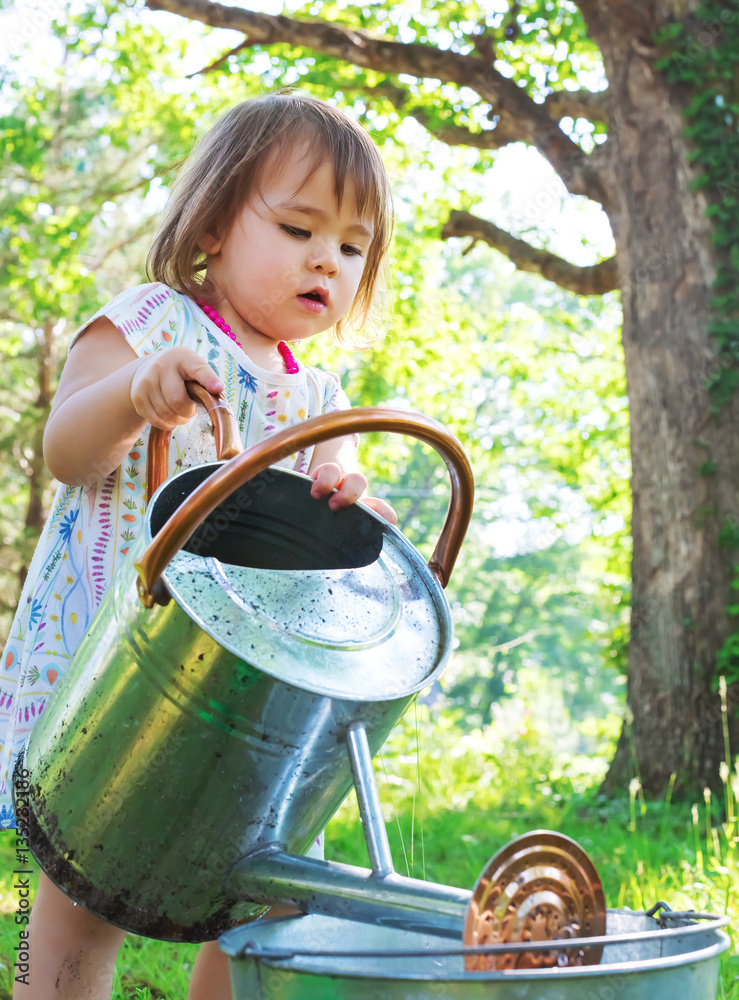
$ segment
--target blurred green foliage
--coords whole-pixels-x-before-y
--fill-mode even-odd
[[[183,39],[113,3],[63,17],[53,26],[60,54],[58,66],[30,79],[12,62],[0,76],[2,168],[8,182],[0,196],[0,350],[0,434],[9,455],[0,475],[4,625],[6,629],[35,538],[23,528],[33,434],[44,415],[36,407],[39,329],[52,322],[55,371],[60,370],[69,336],[80,322],[120,289],[143,280],[142,266],[170,176],[198,133],[222,108],[270,86],[294,81],[328,99],[346,101],[381,145],[395,187],[398,221],[392,253],[386,340],[370,353],[345,355],[325,339],[302,348],[304,360],[340,371],[353,403],[409,407],[436,417],[458,435],[469,452],[478,487],[474,522],[448,591],[456,621],[457,649],[440,692],[470,724],[485,725],[523,667],[546,671],[568,690],[574,715],[602,714],[621,697],[628,607],[628,426],[617,298],[583,299],[512,270],[499,255],[479,244],[462,256],[458,244],[440,244],[436,236],[452,198],[467,190],[474,200],[476,167],[491,154],[455,153],[438,166],[430,148],[401,134],[418,101],[469,125],[476,114],[467,96],[449,89],[431,99],[424,85],[410,86],[401,112],[382,93],[387,81],[357,78],[354,69],[282,48],[278,57],[256,50],[231,56],[217,72],[190,77],[194,54]],[[424,29],[435,42],[463,46],[471,33],[492,30],[521,80],[534,92],[553,80],[597,70],[597,52],[585,41],[580,15],[565,8],[544,17],[543,4],[522,5],[516,32],[474,5],[436,4]],[[369,435],[359,453],[374,488],[398,509],[402,530],[430,557],[447,506],[448,488],[443,462],[419,443]],[[369,8],[360,15],[376,28],[390,22],[405,32],[422,32],[419,22],[402,6]],[[580,52],[567,66],[555,54],[560,42]],[[311,14],[329,18],[333,8],[319,2]],[[205,45],[194,68],[208,64]],[[371,84],[371,106],[363,97]]]

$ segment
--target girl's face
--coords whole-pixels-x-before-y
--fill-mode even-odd
[[[281,340],[302,340],[330,328],[346,314],[355,298],[373,234],[373,222],[358,215],[354,184],[347,177],[341,207],[336,202],[332,167],[325,162],[306,180],[311,163],[306,145],[284,163],[267,164],[261,183],[236,217],[226,237],[201,241],[208,255],[207,276],[218,290],[220,300],[214,303],[249,352],[249,347],[262,354]]]

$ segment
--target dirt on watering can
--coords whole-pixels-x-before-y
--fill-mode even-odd
[[[53,845],[58,842],[60,823],[54,811],[44,809],[44,796],[39,796],[39,813],[44,815],[45,832],[36,820],[34,813],[29,810],[21,828],[28,829],[33,828],[33,854],[46,875],[71,898],[98,916],[116,926],[124,928],[142,923],[142,910],[130,902],[134,893],[132,889],[122,888],[113,896],[97,887],[74,867],[75,848],[62,852]],[[216,939],[226,930],[243,924],[243,920],[235,920],[230,917],[233,906],[231,902],[209,916],[207,920],[185,926],[170,919],[166,911],[146,914],[147,936],[163,940],[176,940],[194,943]],[[14,771],[14,788],[22,782],[18,777],[24,773],[24,753],[20,752]],[[120,872],[124,879],[130,876],[130,866],[124,858],[120,860]],[[106,851],[103,843],[96,843],[93,848],[101,854]],[[142,871],[138,877],[142,883],[152,876]],[[26,798],[16,792],[14,797],[18,802]],[[111,869],[111,877],[115,878],[115,862]],[[70,785],[75,780],[70,776],[67,780]],[[53,791],[60,791],[60,782]],[[63,772],[59,778],[67,777]]]
[[[351,788],[352,777],[346,741],[353,724],[365,726],[370,752],[375,754],[413,697],[443,669],[452,645],[451,615],[443,591],[472,511],[472,478],[462,447],[435,422],[403,413],[349,411],[319,418],[279,434],[232,460],[174,474],[151,498],[142,527],[28,744],[30,845],[44,869],[68,895],[103,918],[134,933],[171,940],[211,940],[233,923],[258,917],[272,898],[235,896],[226,879],[236,862],[275,844],[297,857],[305,854]],[[448,463],[453,498],[430,564],[394,529],[360,504],[336,512],[310,497],[310,479],[268,466],[304,446],[361,429],[406,431],[436,447]]]

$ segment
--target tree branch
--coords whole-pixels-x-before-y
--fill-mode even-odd
[[[411,105],[405,108],[405,112],[426,128],[433,137],[451,146],[466,146],[484,150],[496,150],[521,140],[517,128],[509,116],[500,119],[493,128],[474,131],[465,126],[451,122],[443,125],[435,124],[435,117],[427,107]],[[608,114],[606,103],[595,99],[600,97],[599,93],[584,92],[559,92],[548,95],[544,104],[556,120],[566,117],[579,118],[586,118],[591,121],[608,121]]]
[[[564,288],[582,295],[599,295],[619,288],[619,283],[615,256],[590,267],[577,266],[550,252],[535,248],[489,222],[464,211],[453,210],[450,214],[449,219],[442,229],[441,238],[470,237],[475,241],[481,241],[506,255],[519,269],[538,274]]]
[[[245,35],[245,45],[289,44],[303,48],[309,48],[365,68],[395,75],[403,73],[420,78],[436,79],[472,89],[490,106],[505,128],[520,141],[536,146],[558,172],[571,193],[584,195],[603,205],[607,203],[608,178],[602,173],[602,161],[594,162],[560,129],[543,104],[538,104],[520,87],[476,54],[465,54],[420,43],[402,43],[332,23],[320,21],[302,21],[283,15],[271,15],[203,0],[145,0],[151,10],[163,10],[216,27],[240,31]]]
[[[229,57],[236,54],[245,48],[249,46],[249,42],[245,41],[227,51],[206,66],[199,70],[187,75],[186,79],[191,79],[199,75],[210,72],[221,67],[227,61]]]
[[[90,270],[96,270],[114,253],[124,248],[134,242],[145,234],[151,228],[152,222],[152,218],[146,218],[143,222],[124,238],[102,250],[96,258],[84,262]]]
[[[140,176],[136,181],[126,186],[117,187],[113,186],[109,188],[95,186],[90,193],[91,197],[108,200],[124,196],[140,189],[151,182],[151,178]],[[155,171],[153,176],[162,176],[169,172],[170,167],[166,167],[159,170]]]
[[[610,102],[611,98],[609,89],[593,92],[580,89],[573,91],[563,90],[553,91],[544,98],[543,105],[554,120],[559,121],[565,117],[584,118],[593,122],[610,122],[613,118]],[[413,116],[427,127],[426,122],[420,118],[418,112],[424,113],[426,108],[407,107],[412,98],[409,89],[387,79],[373,87],[373,95],[378,93],[387,98],[397,109]],[[500,148],[504,143],[499,142],[495,145],[486,145],[481,148]],[[515,142],[520,138],[516,135],[511,135],[506,142]],[[491,109],[487,117],[495,116]],[[459,141],[450,144],[464,144]],[[501,128],[499,122],[496,127]],[[464,131],[464,127],[458,127]]]
[[[404,113],[413,118],[426,129],[434,138],[451,146],[466,146],[484,150],[493,150],[502,148],[507,145],[519,141],[517,134],[501,120],[497,122],[494,128],[474,131],[467,127],[452,122],[440,125],[435,123],[436,117],[427,107],[415,106],[411,103],[404,108]]]
[[[610,94],[607,89],[595,92],[579,89],[574,91],[558,90],[547,95],[544,100],[544,106],[554,120],[559,121],[565,117],[582,118],[595,122],[607,122],[611,119]]]
[[[487,150],[499,149],[518,140],[518,136],[507,130],[499,120],[493,128],[474,131],[464,125],[460,125],[453,122],[438,124],[439,108],[435,107],[435,113],[427,106],[414,104],[412,95],[407,88],[386,79],[372,88],[372,97],[380,96],[386,98],[401,114],[412,117],[420,124],[435,138],[451,146],[467,146]]]
[[[658,21],[655,16],[655,3],[646,3],[642,0],[574,0],[586,23],[590,35],[598,44],[600,39],[606,39],[612,30],[623,30],[633,39],[639,38],[651,44]],[[671,0],[675,5],[675,16],[683,16],[677,12],[697,5],[692,2],[686,4],[684,0]]]
[[[438,126],[432,124],[430,115],[422,108],[411,108],[408,113],[427,129],[434,138],[451,146],[465,146],[483,150],[495,150],[518,141],[517,137],[508,130],[501,123],[492,129],[486,129],[474,132],[465,126],[452,123]]]

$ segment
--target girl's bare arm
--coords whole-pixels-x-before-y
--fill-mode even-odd
[[[195,405],[186,393],[185,381],[189,379],[199,382],[212,392],[221,392],[223,385],[209,365],[192,350],[177,346],[158,354],[138,357],[111,321],[101,317],[89,327],[72,348],[62,374],[44,435],[44,457],[49,470],[60,481],[68,485],[79,486],[101,480],[120,465],[147,424],[170,430],[188,421],[195,414]]]

